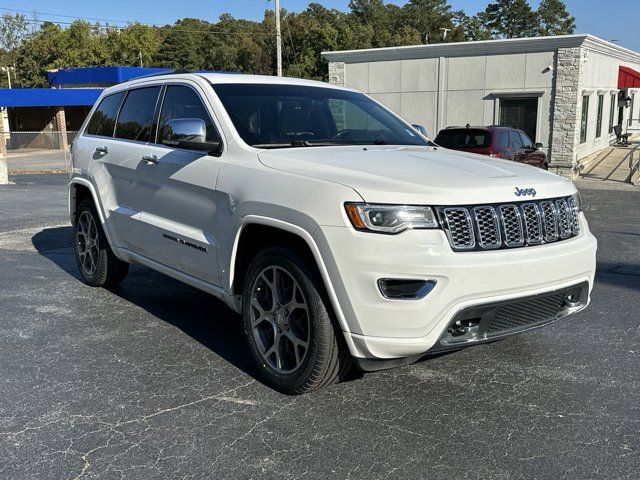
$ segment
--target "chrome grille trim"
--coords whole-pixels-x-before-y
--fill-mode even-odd
[[[573,197],[568,197],[567,202],[570,212],[571,222],[571,226],[573,234],[576,235],[578,234],[580,230],[579,217],[579,213],[575,201]]]
[[[527,243],[531,245],[539,244],[543,242],[543,238],[541,217],[539,209],[537,205],[533,203],[526,203],[521,206],[521,208],[523,215]]]
[[[571,197],[558,198],[503,204],[439,207],[437,211],[453,251],[490,250],[504,248],[514,248],[552,243],[570,238],[580,234],[580,224],[578,207]]]
[[[522,221],[522,217],[520,211],[516,205],[501,205],[499,208],[501,221],[504,233],[505,245],[510,248],[524,246],[524,234]]]
[[[553,242],[557,240],[559,236],[558,228],[557,215],[556,208],[553,202],[549,201],[544,201],[540,203],[540,207],[542,212],[544,228],[545,232],[545,241],[549,242]]]
[[[502,243],[499,221],[494,208],[490,206],[473,207],[473,216],[475,221],[477,232],[477,238],[479,246],[484,249],[495,249],[500,247]]]
[[[456,250],[472,250],[476,247],[475,236],[470,214],[468,208],[458,207],[443,209],[444,215],[447,227],[447,235],[451,245],[455,245]]]
[[[571,221],[569,213],[569,209],[567,201],[564,199],[560,199],[555,201],[557,208],[559,229],[560,237],[563,239],[569,238],[572,234],[572,230]]]

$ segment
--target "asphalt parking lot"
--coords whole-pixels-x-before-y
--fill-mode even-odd
[[[640,191],[582,190],[587,217],[600,243],[597,278],[590,309],[553,326],[498,342],[432,358],[411,366],[360,376],[313,394],[290,398],[273,391],[254,378],[240,333],[238,318],[214,298],[142,267],[134,267],[122,286],[113,291],[87,287],[79,281],[71,247],[71,232],[66,211],[66,176],[14,176],[15,185],[0,187],[0,478],[15,479],[127,478],[132,479],[186,478],[493,479],[637,479],[640,475]]]

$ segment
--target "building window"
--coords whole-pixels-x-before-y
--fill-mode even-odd
[[[585,94],[582,98],[582,109],[580,129],[580,143],[584,143],[586,142],[588,122],[589,97],[589,96]]]
[[[610,95],[611,101],[610,107],[609,128],[609,134],[613,134],[614,122],[615,111],[616,101],[617,96],[615,93]]]
[[[603,113],[604,95],[598,95],[598,106],[597,115],[596,134],[596,138],[600,138],[602,134],[602,117]]]
[[[536,138],[537,132],[538,108],[538,97],[517,97],[515,98],[500,98],[499,102],[500,114],[500,125],[522,130],[527,133],[530,138]]]
[[[632,126],[633,122],[633,118],[635,93],[633,93],[630,98],[631,98],[629,113],[629,117],[628,124],[630,126]]]

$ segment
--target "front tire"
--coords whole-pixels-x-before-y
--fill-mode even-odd
[[[316,269],[300,257],[284,250],[270,249],[259,254],[250,265],[245,279],[243,291],[243,325],[250,352],[264,382],[283,393],[292,394],[306,393],[337,382],[344,376],[350,367],[351,359],[331,310],[325,291]]]
[[[76,262],[84,283],[91,286],[100,287],[112,287],[122,282],[128,273],[129,264],[122,261],[115,256],[108,243],[100,222],[98,214],[91,200],[83,200],[76,211],[74,229],[75,252]]]

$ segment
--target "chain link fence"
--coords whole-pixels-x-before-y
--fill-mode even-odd
[[[18,173],[30,171],[44,172],[59,171],[70,171],[71,165],[71,160],[69,149],[78,132],[74,131],[63,132],[59,131],[42,131],[34,132],[23,131],[19,132],[6,132],[0,135],[0,141],[4,142],[6,146],[8,168],[11,173]]]

